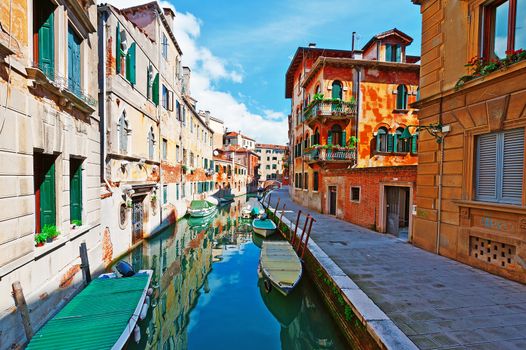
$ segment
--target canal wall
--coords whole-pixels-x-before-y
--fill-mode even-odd
[[[316,243],[311,237],[308,242],[306,251],[303,257],[305,271],[312,279],[336,322],[351,345],[360,349],[385,349],[408,350],[419,349],[368,296],[357,284],[352,281]],[[276,209],[268,205],[267,210],[269,217],[275,221],[282,235],[290,241],[296,225],[284,216],[273,215]],[[305,221],[300,220],[296,232],[297,237],[303,237],[302,225]]]

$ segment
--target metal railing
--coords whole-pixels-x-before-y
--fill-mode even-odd
[[[31,66],[34,68],[39,69],[46,77],[50,81],[52,85],[61,90],[67,90],[88,105],[92,107],[95,107],[98,101],[86,92],[82,90],[79,83],[72,81],[67,78],[62,76],[56,72],[52,66],[46,64],[42,64],[38,62],[33,62]]]
[[[324,146],[320,146],[307,151],[304,155],[304,159],[307,161],[346,161],[351,162],[356,160],[356,150],[347,148],[321,148]]]
[[[324,100],[320,100],[312,103],[309,107],[305,109],[303,113],[306,120],[320,115],[326,116],[330,116],[334,114],[341,115],[350,116],[355,115],[356,111],[356,104],[351,102]]]

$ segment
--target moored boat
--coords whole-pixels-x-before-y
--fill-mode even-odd
[[[31,350],[38,349],[123,349],[129,341],[140,341],[140,329],[136,323],[145,317],[149,306],[149,299],[148,292],[153,272],[152,270],[142,270],[128,277],[117,278],[115,273],[105,274],[94,280],[65,306],[62,310],[39,330],[31,340],[27,348]]]
[[[302,275],[302,265],[300,260],[293,248],[287,241],[264,241],[262,247],[259,265],[259,271],[262,277],[265,278],[265,286],[268,292],[274,287],[279,290],[282,294],[287,295],[296,287],[300,280]]]
[[[274,234],[277,228],[276,224],[271,220],[269,219],[255,219],[252,221],[252,225],[254,232],[266,238]]]
[[[204,217],[210,215],[215,212],[216,208],[216,205],[206,200],[192,200],[188,209],[188,214],[193,217]]]

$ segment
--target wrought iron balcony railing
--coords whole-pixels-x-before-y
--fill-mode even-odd
[[[354,162],[356,159],[356,149],[347,148],[341,147],[325,148],[324,146],[318,146],[305,152],[304,156],[304,160],[309,163],[320,162]]]
[[[304,115],[305,121],[316,117],[317,116],[332,117],[330,116],[341,117],[350,117],[356,115],[356,103],[349,102],[345,102],[340,100],[320,100],[312,102],[304,111]]]

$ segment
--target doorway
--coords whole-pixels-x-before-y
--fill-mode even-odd
[[[394,235],[401,239],[406,241],[408,240],[409,216],[410,193],[410,189],[406,187],[387,186],[385,187],[386,207],[386,232]]]
[[[329,186],[329,199],[328,197],[329,205],[329,215],[336,215],[337,197],[337,187],[335,186]]]
[[[143,232],[144,210],[144,205],[143,201],[144,197],[133,198],[132,209],[132,245],[139,241],[143,238]]]

